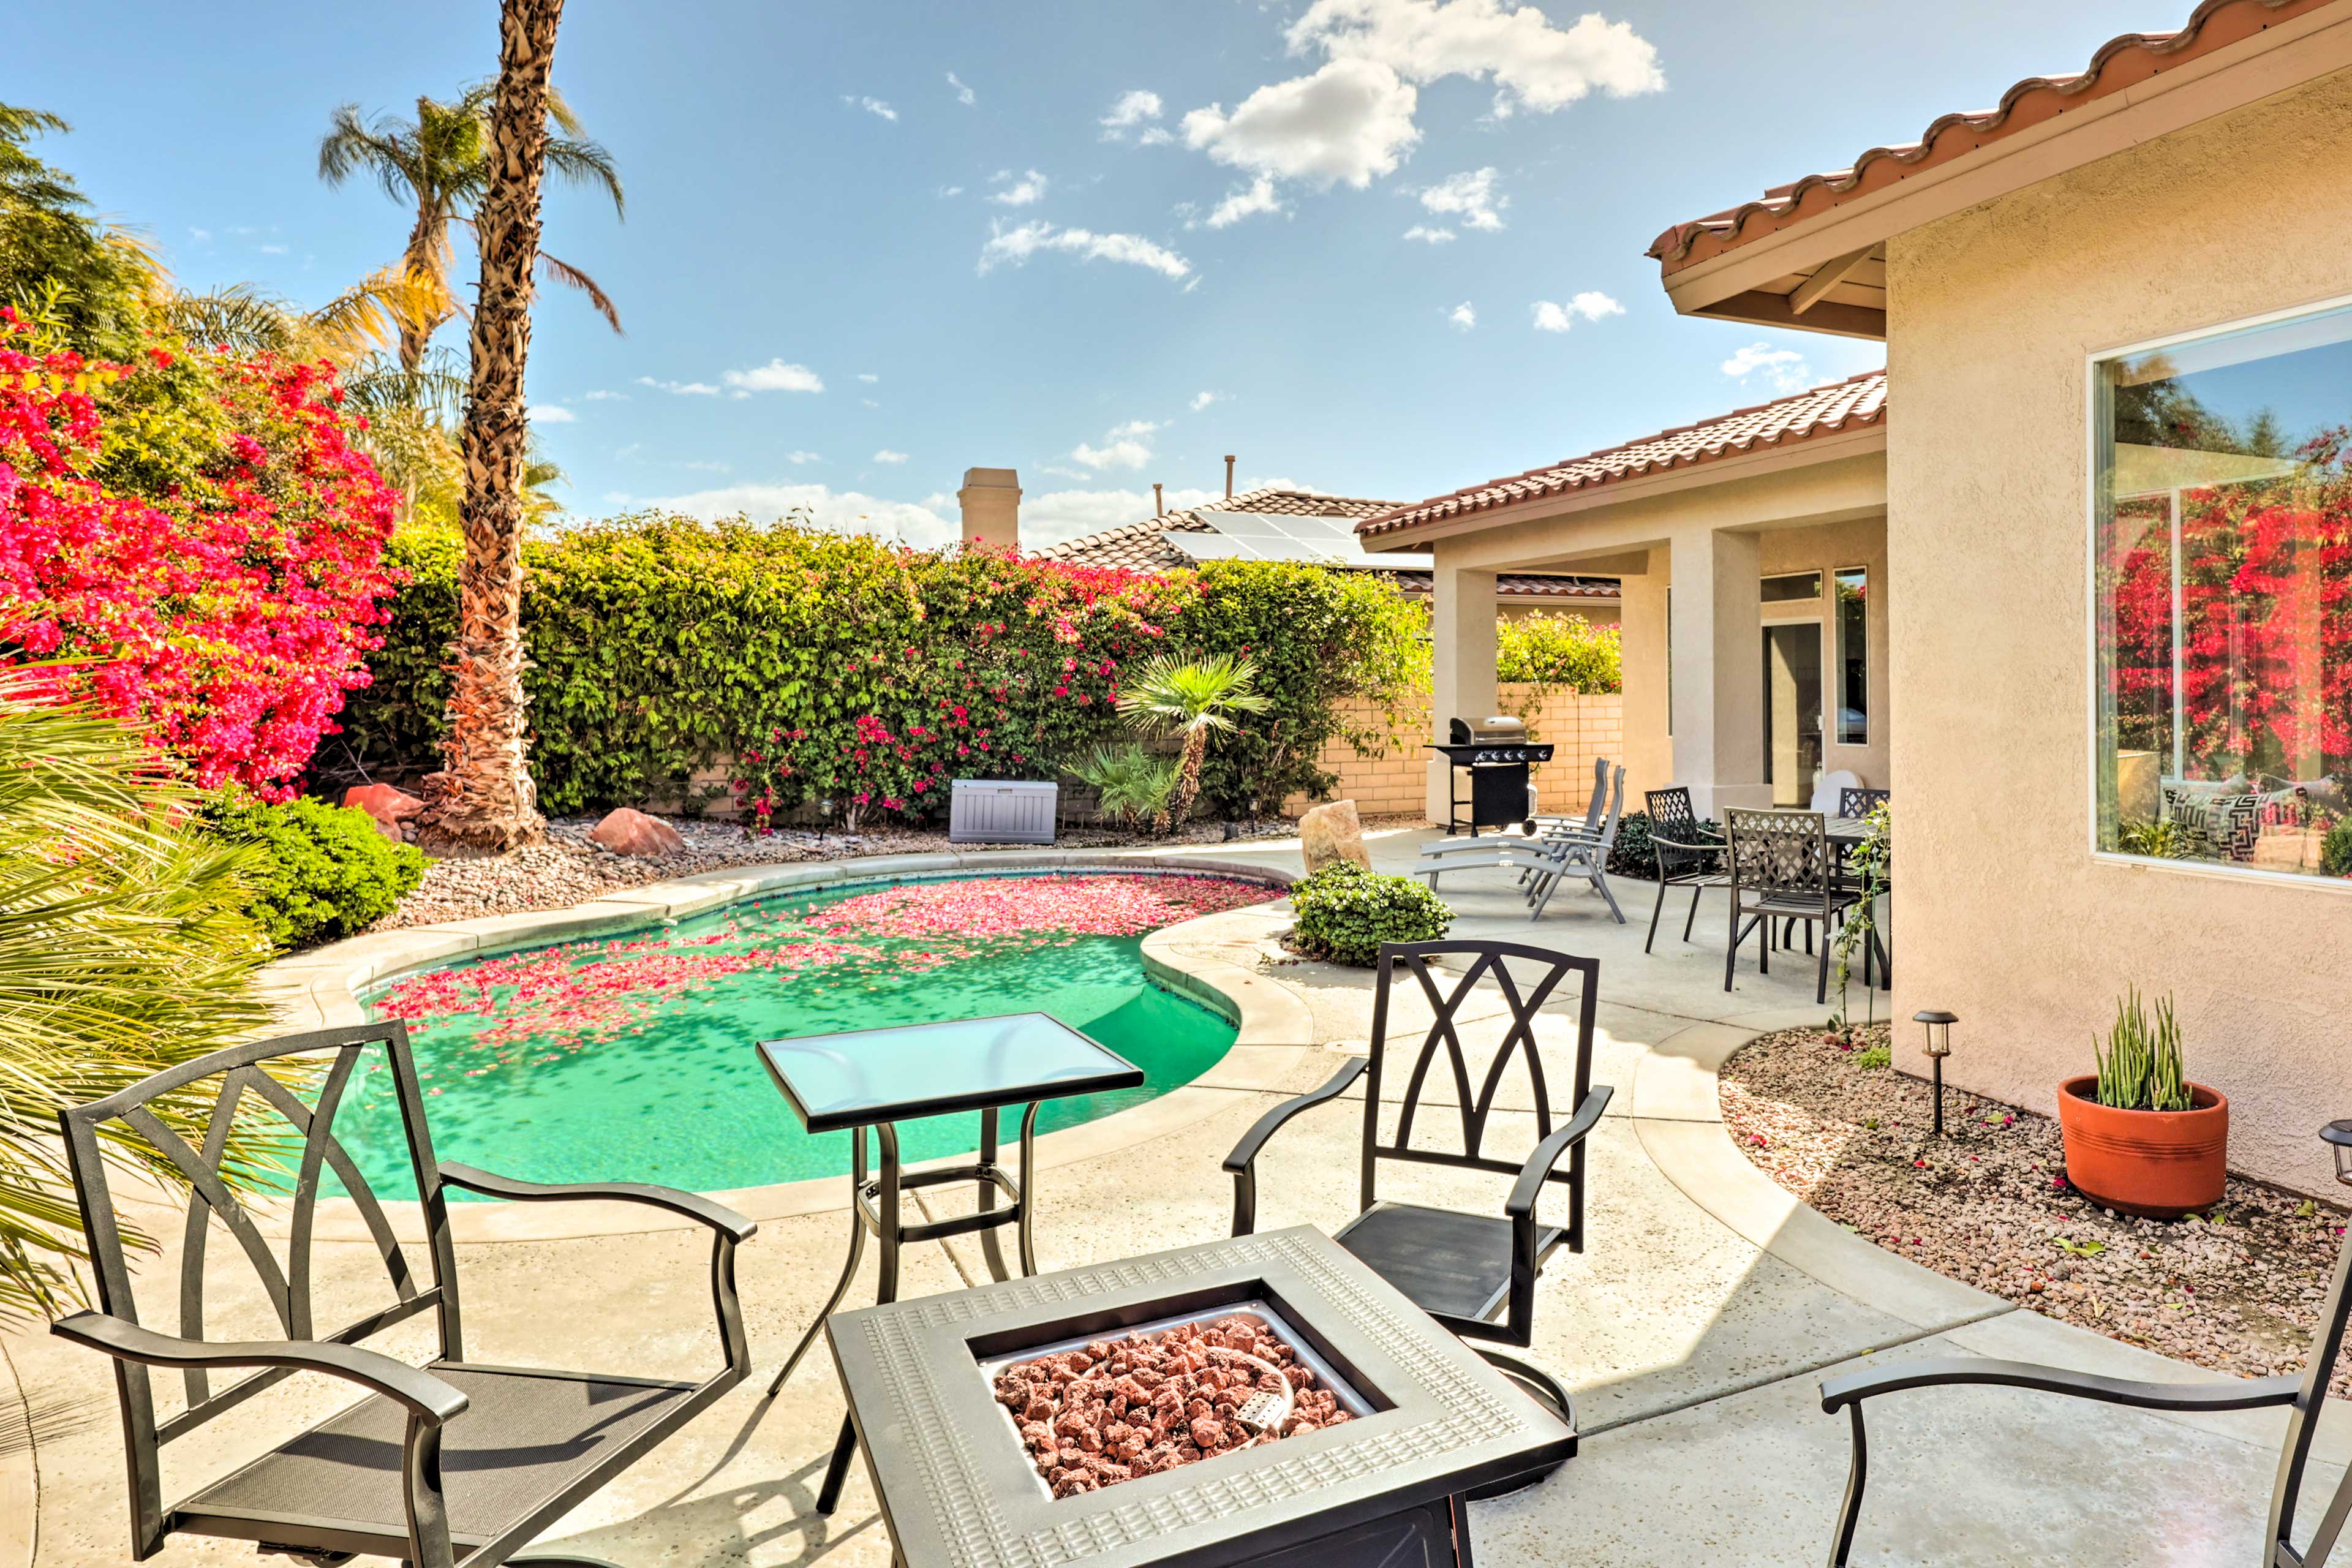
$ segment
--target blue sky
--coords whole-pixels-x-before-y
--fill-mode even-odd
[[[2177,26],[2188,0],[1973,1],[1896,26],[1896,8],[1849,0],[1524,5],[1507,0],[571,0],[555,77],[625,174],[627,221],[575,191],[551,196],[545,243],[605,285],[627,328],[616,338],[573,296],[542,296],[529,375],[539,435],[572,479],[563,498],[578,518],[662,502],[705,513],[810,506],[822,521],[933,543],[950,535],[960,474],[972,464],[1022,471],[1025,538],[1036,544],[1149,514],[1151,481],[1187,501],[1218,487],[1230,451],[1245,484],[1278,479],[1336,493],[1412,500],[1878,365],[1880,344],[1677,319],[1643,251],[1661,228],[1917,132],[1937,112],[1986,107],[2020,75],[2074,70],[2115,33]],[[41,143],[109,214],[149,230],[187,288],[247,281],[313,303],[398,255],[408,216],[373,188],[327,189],[315,176],[315,145],[335,104],[391,111],[491,73],[497,49],[492,0],[415,0],[395,8],[248,2],[236,7],[86,1],[14,16],[0,100],[63,113],[75,133]]]

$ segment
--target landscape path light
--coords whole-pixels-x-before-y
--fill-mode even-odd
[[[2320,1131],[2321,1139],[2331,1146],[2336,1178],[2340,1182],[2352,1186],[2352,1120],[2338,1120],[2326,1124]]]
[[[1924,1010],[1915,1014],[1915,1019],[1926,1027],[1926,1051],[1931,1061],[1934,1097],[1932,1136],[1943,1136],[1943,1059],[1950,1054],[1949,1029],[1958,1020],[1955,1015],[1942,1010]]]

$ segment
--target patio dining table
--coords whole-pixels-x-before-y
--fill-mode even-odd
[[[1141,1086],[1143,1070],[1047,1014],[1032,1013],[765,1041],[756,1047],[770,1076],[808,1132],[852,1131],[851,1239],[844,1272],[828,1300],[772,1384],[770,1397],[781,1390],[842,1300],[856,1274],[868,1230],[880,1243],[877,1304],[896,1301],[902,1245],[978,1232],[991,1276],[1000,1282],[1010,1279],[996,1232],[1005,1225],[1015,1226],[1021,1272],[1034,1274],[1031,1196],[1036,1117],[1044,1100]],[[976,1161],[903,1174],[896,1122],[972,1110],[981,1112]],[[976,1212],[917,1225],[901,1223],[901,1195],[910,1189],[969,1181],[977,1186]],[[816,1504],[820,1514],[834,1510],[857,1443],[854,1426],[845,1419]],[[999,1165],[1001,1110],[1025,1104],[1019,1130],[1017,1182]],[[879,1169],[868,1176],[867,1131],[879,1143]]]

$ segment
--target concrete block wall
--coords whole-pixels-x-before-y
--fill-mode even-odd
[[[1593,694],[1507,683],[1496,688],[1501,709],[1527,719],[1534,737],[1558,747],[1553,761],[1533,770],[1540,805],[1546,812],[1581,812],[1588,800],[1595,756],[1622,760],[1622,703],[1619,694]],[[1424,707],[1410,717],[1404,742],[1379,758],[1360,757],[1344,741],[1328,743],[1319,758],[1320,765],[1339,781],[1325,798],[1354,800],[1361,816],[1424,815],[1430,753],[1422,749],[1420,737],[1433,733]],[[1285,802],[1284,813],[1293,816],[1318,802],[1302,794]],[[1369,725],[1376,712],[1367,704],[1350,714],[1351,721]]]

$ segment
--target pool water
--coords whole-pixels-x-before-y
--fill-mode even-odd
[[[1193,1079],[1224,1056],[1236,1031],[1222,1016],[1148,981],[1139,949],[1149,929],[1279,895],[1264,885],[1207,876],[1028,875],[841,888],[797,897],[777,896],[611,938],[524,950],[410,976],[371,999],[373,1016],[407,1018],[436,1155],[517,1177],[545,1182],[635,1180],[708,1192],[846,1173],[851,1133],[805,1134],[756,1057],[756,1041],[1027,1011],[1045,1011],[1144,1069],[1140,1088],[1045,1102],[1040,1132],[1077,1125],[1151,1099]],[[373,1061],[349,1088],[335,1129],[379,1196],[414,1198],[395,1098],[383,1064]],[[902,1157],[909,1163],[973,1151],[980,1118],[966,1112],[899,1124]],[[1018,1126],[1018,1110],[1004,1113],[1007,1139]]]

